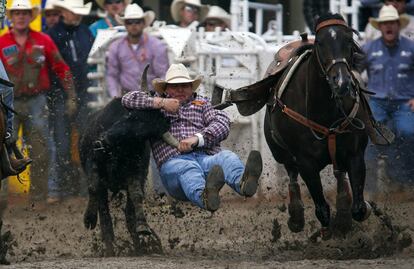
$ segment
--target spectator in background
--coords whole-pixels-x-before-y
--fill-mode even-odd
[[[49,168],[49,158],[51,153],[47,151],[52,148],[48,143],[49,131],[47,118],[46,93],[50,90],[49,69],[56,73],[61,83],[68,94],[68,111],[73,112],[76,108],[76,98],[73,86],[73,81],[69,68],[62,58],[54,42],[45,34],[31,30],[29,26],[30,22],[35,19],[39,11],[38,7],[33,7],[29,0],[14,0],[11,6],[7,11],[7,16],[11,21],[12,26],[0,39],[0,57],[11,80],[15,85],[14,90],[15,100],[14,105],[19,114],[15,116],[15,137],[19,125],[23,124],[23,140],[31,146],[30,154],[34,161],[31,167],[31,177],[30,192],[32,200],[45,200],[47,193],[47,184]]]
[[[72,74],[77,98],[77,111],[75,119],[76,126],[79,131],[83,130],[86,126],[87,122],[85,122],[90,111],[88,107],[88,103],[92,97],[87,91],[90,84],[87,76],[88,70],[87,58],[94,41],[94,38],[87,25],[81,23],[82,17],[89,14],[92,6],[91,2],[84,4],[83,0],[61,0],[54,2],[54,7],[60,11],[62,19],[51,29],[47,33],[53,40],[56,44],[63,58],[68,65]],[[59,200],[71,192],[78,194],[82,182],[77,182],[79,176],[72,175],[75,171],[71,165],[71,125],[65,113],[66,110],[64,101],[67,97],[57,80],[53,88],[53,95],[50,104],[52,108],[50,117],[53,130],[54,139],[56,146],[56,159],[58,175],[58,182],[49,182],[49,198],[50,202]],[[70,190],[69,187],[75,187],[75,190]],[[82,191],[86,191],[86,187]]]
[[[122,15],[126,7],[132,0],[95,0],[95,1],[101,9],[105,11],[104,17],[92,24],[89,28],[95,38],[98,30],[101,29],[113,28],[115,26],[121,25],[121,22],[119,20],[119,16]]]
[[[303,5],[303,12],[305,19],[306,24],[311,32],[312,33],[314,33],[315,27],[315,18],[324,14],[326,14],[331,11],[330,10],[330,5],[329,0],[304,0]]]
[[[214,31],[216,27],[220,27],[223,30],[227,29],[226,28],[230,29],[231,27],[231,17],[225,10],[218,6],[209,6],[209,11],[205,18],[204,22],[205,30],[209,32]]]
[[[152,10],[144,12],[137,4],[127,5],[124,17],[120,18],[124,24],[127,32],[127,36],[114,41],[109,48],[107,60],[107,72],[106,76],[107,88],[111,97],[120,97],[128,92],[140,90],[141,80],[141,75],[146,65],[151,64],[148,73],[149,83],[147,88],[152,89],[151,80],[157,77],[164,77],[168,67],[168,62],[167,47],[157,38],[144,33],[144,29],[150,25],[155,18],[155,14]],[[150,166],[154,189],[159,194],[165,193],[153,158],[151,158]]]
[[[378,19],[371,18],[370,21],[373,27],[381,32],[381,36],[371,42],[366,43],[363,48],[367,56],[368,89],[376,94],[371,97],[369,101],[373,113],[376,120],[387,125],[391,128],[396,135],[395,142],[389,146],[385,147],[377,146],[370,146],[367,151],[367,164],[373,171],[377,171],[376,164],[376,156],[385,157],[386,169],[388,175],[394,182],[399,181],[403,183],[413,182],[414,178],[414,168],[413,164],[414,154],[414,41],[400,35],[400,30],[407,26],[409,22],[407,17],[400,15],[393,5],[386,5],[381,8]]]
[[[203,21],[209,10],[208,6],[201,4],[200,0],[174,0],[171,6],[171,14],[173,19],[179,26],[184,28],[189,26],[195,21],[199,22]]]
[[[407,0],[385,0],[384,3],[386,5],[390,5],[394,6],[397,10],[399,15],[407,18],[409,22],[407,26],[401,29],[401,30],[400,34],[413,40],[414,40],[414,16],[406,14]],[[365,27],[364,43],[371,41],[380,37],[382,32],[377,29],[370,23]]]
[[[127,36],[114,41],[110,46],[108,52],[106,74],[106,80],[109,93],[111,97],[120,97],[127,92],[139,90],[141,75],[146,65],[151,64],[148,72],[149,84],[149,88],[152,89],[150,81],[156,77],[164,77],[165,73],[168,68],[168,64],[167,47],[161,41],[156,38],[144,33],[144,29],[150,25],[156,16],[153,11],[144,12],[137,4],[127,5],[124,17],[121,17],[127,32]]]
[[[51,28],[59,22],[60,16],[60,11],[54,7],[53,2],[58,1],[60,0],[47,0],[45,4],[45,6],[42,10],[42,14],[44,18],[45,25],[43,25],[43,30],[46,31]]]

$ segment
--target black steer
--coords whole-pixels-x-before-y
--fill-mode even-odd
[[[149,138],[160,137],[169,130],[169,122],[159,110],[128,110],[121,105],[121,98],[113,99],[105,108],[90,116],[89,125],[80,138],[80,158],[83,169],[87,176],[88,182],[89,199],[86,211],[84,215],[84,224],[87,229],[94,229],[97,223],[97,215],[99,215],[102,236],[105,246],[105,255],[110,256],[115,254],[113,249],[114,233],[108,203],[108,190],[115,194],[122,190],[126,190],[127,198],[125,213],[127,228],[132,237],[136,253],[157,252],[162,252],[160,240],[153,230],[148,225],[143,211],[144,187],[147,177],[150,155]],[[104,153],[97,154],[94,145],[95,141],[102,138],[104,133],[112,138]]]

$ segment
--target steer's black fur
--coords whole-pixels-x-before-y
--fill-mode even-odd
[[[122,190],[127,190],[127,199],[125,212],[127,227],[132,237],[136,251],[143,254],[152,247],[152,251],[161,251],[161,244],[155,233],[149,228],[143,211],[144,187],[147,177],[150,154],[149,138],[158,138],[169,129],[169,122],[159,110],[128,110],[122,106],[120,98],[112,100],[109,104],[89,118],[89,125],[80,138],[80,156],[83,169],[87,176],[88,180],[89,202],[84,217],[84,226],[89,229],[94,229],[97,223],[97,217],[99,213],[102,238],[105,244],[106,255],[110,256],[115,254],[113,248],[114,233],[108,203],[108,190],[115,194]],[[103,154],[94,150],[94,141],[102,138],[105,132],[110,143]]]

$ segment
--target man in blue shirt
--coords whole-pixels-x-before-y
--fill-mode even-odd
[[[404,28],[408,23],[408,19],[403,16],[399,16],[398,12],[392,5],[382,7],[378,19],[369,19],[372,26],[381,31],[381,37],[366,44],[363,48],[367,56],[368,89],[376,93],[370,100],[370,104],[374,115],[377,121],[387,124],[396,134],[396,138],[395,143],[387,147],[370,147],[367,153],[368,161],[374,159],[375,155],[386,156],[387,170],[388,175],[391,179],[406,183],[414,181],[414,170],[411,162],[414,157],[414,48],[414,42],[407,38],[399,35],[400,29]]]

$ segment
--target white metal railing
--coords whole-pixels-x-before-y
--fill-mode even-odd
[[[330,0],[330,11],[333,13],[338,13],[342,15],[354,29],[358,29],[359,25],[359,17],[358,19],[359,9],[361,5],[361,4],[359,0],[352,0],[350,5],[349,3],[348,5],[348,0]],[[351,21],[349,21],[349,16],[351,19]]]
[[[283,6],[280,4],[270,4],[249,2],[248,0],[232,0],[230,9],[231,11],[232,22],[231,26],[233,31],[248,32],[250,31],[251,25],[249,21],[249,15],[251,10],[255,11],[256,18],[255,25],[255,33],[259,35],[263,35],[263,11],[270,11],[275,13],[275,25],[276,29],[282,33],[283,25]]]

